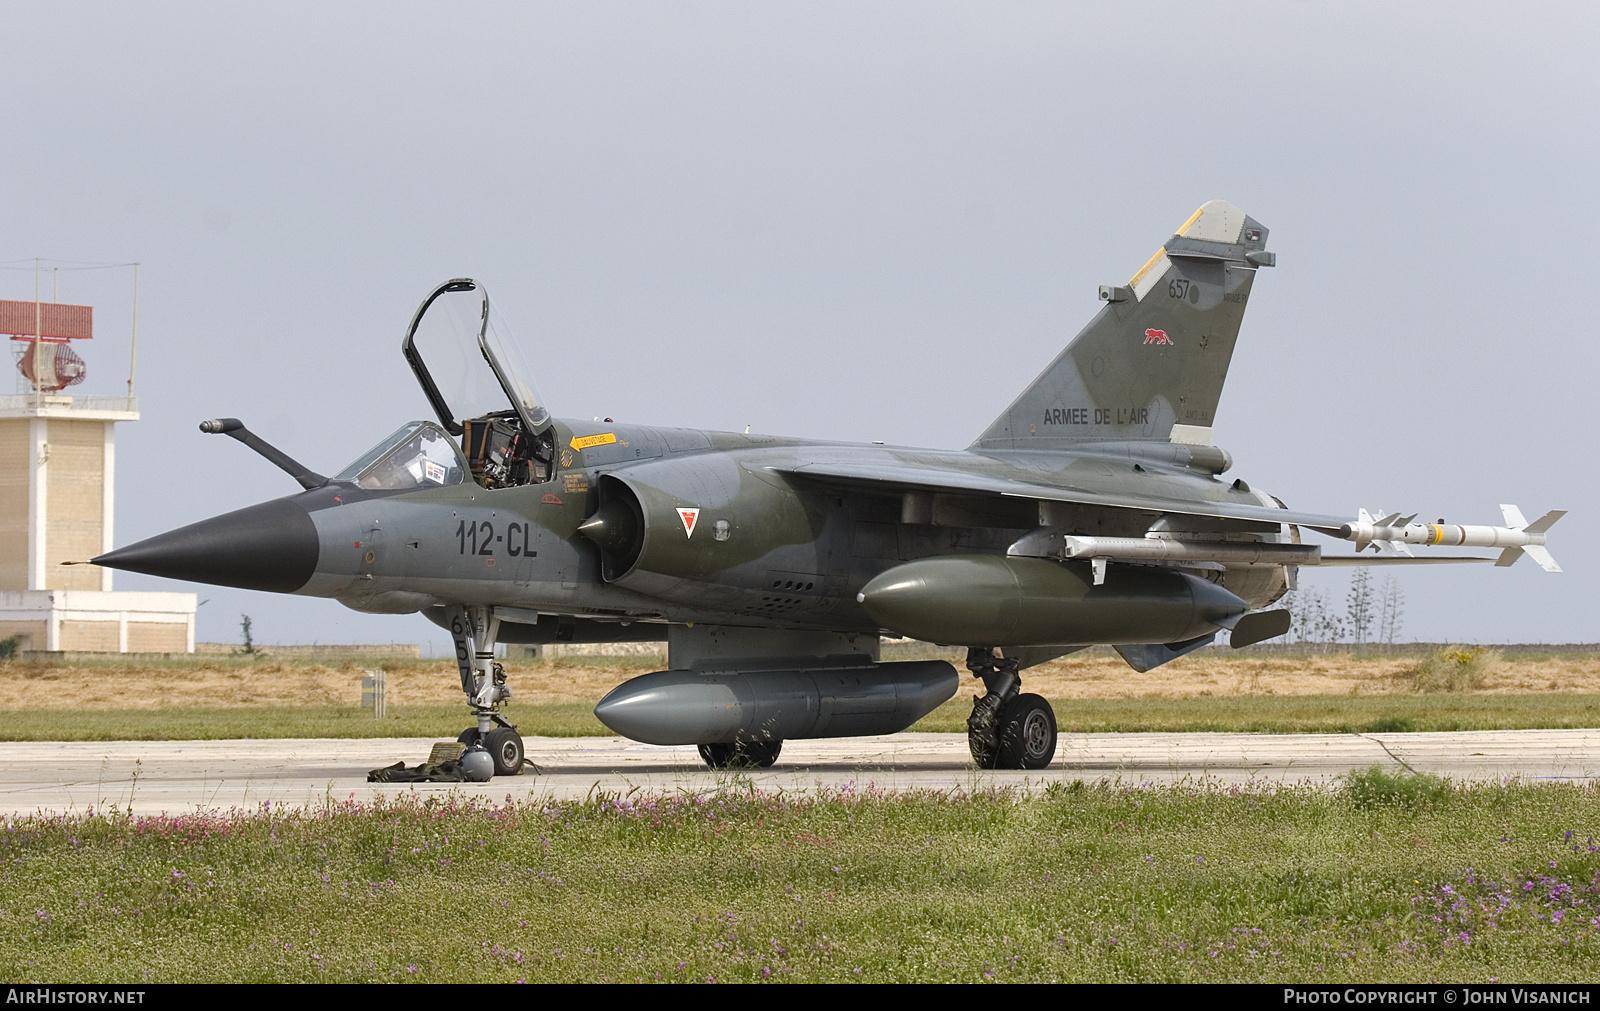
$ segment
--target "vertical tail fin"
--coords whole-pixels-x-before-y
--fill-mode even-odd
[[[1035,381],[976,441],[974,449],[1057,449],[1088,440],[1169,441],[1206,445],[1257,267],[1275,265],[1275,255],[1264,250],[1268,230],[1228,202],[1213,200],[1199,208],[1124,286],[1101,286],[1100,296],[1107,304]]]

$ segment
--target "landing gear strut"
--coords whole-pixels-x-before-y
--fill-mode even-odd
[[[975,765],[985,769],[1041,769],[1047,767],[1054,755],[1057,741],[1057,729],[1054,713],[1048,702],[1038,695],[1020,693],[1019,661],[999,656],[991,649],[970,648],[966,665],[970,672],[984,682],[987,694],[975,699],[968,721],[969,746]]]
[[[460,760],[464,771],[480,769],[486,773],[482,778],[520,774],[525,763],[524,744],[516,728],[499,713],[499,704],[513,697],[502,666],[493,659],[499,621],[488,606],[454,606],[447,614],[449,628],[454,642],[463,691],[477,724],[464,731],[457,739],[467,747]]]

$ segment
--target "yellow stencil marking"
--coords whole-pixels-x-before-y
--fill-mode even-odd
[[[570,442],[571,449],[580,451],[594,446],[612,444],[617,441],[614,432],[583,437],[573,437]]]
[[[1156,252],[1146,263],[1132,278],[1129,282],[1129,286],[1136,286],[1141,278],[1164,256],[1166,252],[1164,246],[1155,251]]]

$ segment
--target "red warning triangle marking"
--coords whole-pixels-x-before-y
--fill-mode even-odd
[[[686,537],[692,538],[693,531],[696,525],[700,508],[678,508],[677,510],[686,532]]]

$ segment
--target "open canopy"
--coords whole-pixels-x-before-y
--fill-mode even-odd
[[[486,289],[470,278],[457,278],[440,285],[420,304],[403,341],[402,350],[443,427],[455,436],[464,433],[462,421],[512,410],[530,436],[539,433],[549,426],[550,415],[531,380],[530,375],[502,320],[494,313]]]

